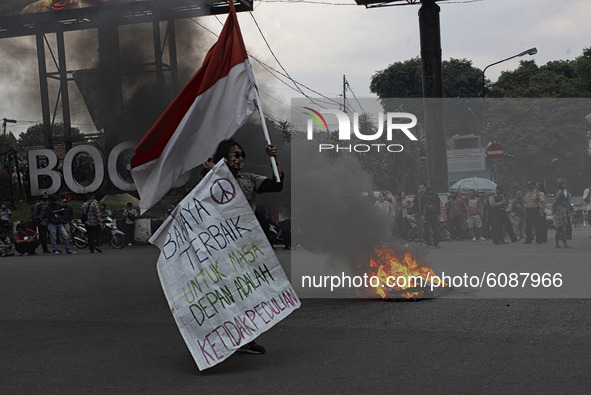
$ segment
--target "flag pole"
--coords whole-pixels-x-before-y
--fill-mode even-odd
[[[255,88],[255,104],[258,110],[260,116],[264,137],[268,145],[271,145],[271,142],[266,123],[262,108],[260,104],[260,99],[258,93],[258,89]],[[275,157],[270,157],[272,167],[275,180],[277,183],[281,182],[280,176],[278,170],[276,159]]]

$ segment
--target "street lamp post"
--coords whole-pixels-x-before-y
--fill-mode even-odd
[[[484,104],[485,94],[485,74],[486,70],[490,67],[509,60],[514,58],[519,57],[526,55],[534,55],[537,53],[537,49],[538,48],[534,47],[520,53],[499,61],[490,64],[485,67],[482,72],[482,100],[483,98],[482,107],[483,116],[482,123],[482,128],[483,140],[486,145],[485,136],[486,123],[485,120],[485,108]]]
[[[507,58],[493,63],[488,65],[483,69],[482,76],[482,96],[484,101],[485,93],[485,73],[488,68],[495,65],[509,60],[514,58],[519,57],[526,55],[534,55],[537,53],[537,49],[538,48],[534,47],[515,55]]]

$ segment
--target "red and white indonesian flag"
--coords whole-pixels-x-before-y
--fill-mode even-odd
[[[140,208],[141,214],[158,202],[173,186],[183,174],[203,163],[213,152],[221,140],[231,137],[255,110],[255,82],[233,4],[230,2],[231,9],[218,41],[208,52],[202,66],[157,121],[135,149],[135,154],[131,162],[131,172],[140,196]]]

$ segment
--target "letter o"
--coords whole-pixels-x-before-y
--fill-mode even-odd
[[[102,154],[96,147],[89,145],[78,145],[69,150],[64,158],[63,167],[63,173],[66,184],[71,191],[78,194],[85,194],[98,190],[102,184],[104,179],[104,162]],[[90,155],[95,165],[95,173],[93,182],[87,186],[83,186],[77,182],[73,176],[72,168],[74,159],[79,153],[86,153]]]
[[[374,287],[375,288],[379,286],[380,284],[380,279],[376,276],[371,276],[370,279],[370,286]],[[374,278],[376,281],[375,286],[374,283]]]
[[[362,287],[363,283],[363,278],[359,276],[354,276],[352,281],[353,285],[355,288],[359,288]]]
[[[398,287],[403,289],[407,287],[407,278],[403,276],[398,276],[396,280],[396,284]]]
[[[371,147],[369,145],[365,144],[358,144],[354,146],[354,151],[360,153],[364,153],[370,151]],[[358,147],[363,147],[365,150],[358,149],[360,148]]]
[[[395,153],[402,152],[404,148],[402,145],[398,144],[391,144],[387,146],[387,151]],[[391,147],[397,147],[400,149],[398,150],[392,150]]]
[[[120,143],[113,148],[109,155],[108,160],[107,166],[109,178],[114,186],[123,191],[135,191],[136,189],[135,183],[130,183],[124,180],[119,173],[117,169],[117,161],[119,157],[124,151],[129,150],[133,150],[136,145],[132,142],[129,141]]]

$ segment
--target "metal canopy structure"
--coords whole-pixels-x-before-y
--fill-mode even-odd
[[[111,24],[124,25],[166,20],[186,18],[225,13],[229,13],[229,1],[189,0],[146,0],[124,3],[114,2],[99,6],[55,11],[0,16],[0,38],[24,36],[51,33],[59,31],[74,31],[101,27],[107,21]],[[253,11],[253,0],[235,0],[234,4],[237,12],[244,11]]]
[[[175,20],[230,12],[229,1],[233,1],[236,11],[252,11],[253,5],[252,0],[228,0],[222,1],[198,0],[105,0],[93,5],[67,9],[69,3],[57,0],[39,0],[22,9],[8,3],[0,4],[0,38],[36,35],[37,55],[44,140],[44,146],[50,150],[58,139],[64,142],[66,151],[73,147],[69,95],[69,82],[77,82],[97,130],[102,130],[105,152],[109,152],[122,137],[120,120],[124,111],[122,87],[122,77],[127,74],[150,73],[155,75],[157,83],[168,85],[172,94],[180,92],[178,69]],[[124,70],[121,60],[119,26],[151,23],[153,46],[153,61],[141,64],[132,70]],[[89,70],[70,70],[67,66],[66,44],[63,33],[96,28],[98,37],[98,68]],[[60,138],[53,136],[52,126],[60,101],[65,135]],[[48,80],[58,80],[59,84],[53,117],[51,113]],[[47,71],[46,49],[50,51],[56,71]],[[55,35],[56,51],[51,48],[47,35]],[[163,60],[164,49],[168,49],[168,65]],[[107,191],[114,192],[113,186],[107,178]],[[166,35],[161,36],[162,23]],[[164,74],[170,76],[167,83]]]
[[[132,73],[155,73],[158,82],[164,83],[164,73],[169,73],[172,92],[179,92],[175,26],[174,20],[229,12],[229,1],[187,0],[141,0],[137,1],[115,0],[95,6],[71,9],[51,10],[48,6],[58,2],[45,0],[42,5],[27,13],[28,9],[10,8],[6,6],[0,10],[0,38],[36,35],[36,39],[41,105],[46,148],[52,148],[52,121],[49,95],[48,80],[57,80],[60,84],[56,107],[61,99],[61,104],[65,134],[64,138],[66,149],[72,148],[69,94],[68,83],[75,80],[76,72],[96,81],[85,90],[90,91],[99,90],[104,93],[90,105],[87,100],[88,108],[98,130],[103,129],[107,146],[118,135],[117,130],[116,119],[123,111],[121,80],[122,75]],[[153,61],[142,65],[140,69],[133,71],[122,71],[119,41],[119,26],[136,24],[151,23],[153,40]],[[97,28],[98,34],[99,67],[94,70],[68,70],[64,32]],[[252,10],[252,0],[234,0],[236,11],[245,11]],[[46,52],[47,48],[51,53],[57,71],[47,71]],[[112,121],[98,122],[95,116],[98,112],[102,114],[112,114]],[[55,33],[56,51],[52,50],[46,37]],[[163,62],[163,51],[168,46],[169,65]],[[162,39],[160,25],[163,20],[166,25],[166,35]]]
[[[368,8],[384,7],[397,6],[411,5],[420,4],[422,0],[392,0],[388,1],[378,0],[355,0],[358,5],[362,5]],[[444,0],[435,0],[438,1],[446,1]]]

